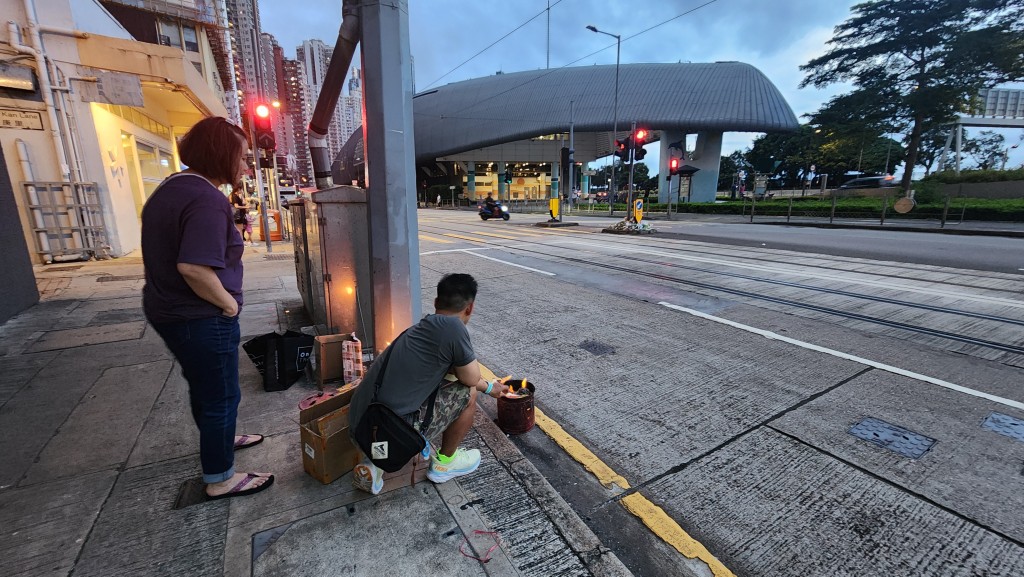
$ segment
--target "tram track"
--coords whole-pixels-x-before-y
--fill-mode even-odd
[[[893,328],[1018,355],[1024,355],[1024,346],[1015,345],[892,320],[805,302],[700,281],[684,279],[651,271],[642,271],[609,263],[533,250],[519,246],[512,247],[496,242],[482,239],[477,242],[506,250],[532,254],[545,259],[555,259],[580,265],[599,268],[701,289],[820,313]],[[639,261],[658,266],[698,271],[707,274],[717,275],[798,288],[900,306],[912,306],[919,309],[995,322],[1024,326],[1024,321],[1017,319],[917,303],[911,303],[845,291],[745,275],[661,262],[629,256],[631,260]],[[516,243],[553,247],[538,240],[520,239]],[[443,234],[451,230],[427,225],[421,228],[438,229],[432,234]],[[585,249],[580,249],[607,257],[626,258]]]

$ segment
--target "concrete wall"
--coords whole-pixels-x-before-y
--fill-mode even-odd
[[[4,281],[0,287],[0,324],[16,314],[38,302],[39,298],[31,262],[22,229],[19,207],[15,201],[15,193],[6,167],[4,146],[0,145],[0,244],[3,248],[0,252],[0,270],[4,270]]]

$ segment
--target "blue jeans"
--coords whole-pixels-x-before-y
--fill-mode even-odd
[[[204,482],[208,484],[225,481],[234,475],[234,442],[238,404],[240,400],[238,357],[240,334],[238,318],[218,315],[214,317],[171,323],[151,323],[182,367],[183,375],[188,383],[192,415],[200,433],[200,455]]]

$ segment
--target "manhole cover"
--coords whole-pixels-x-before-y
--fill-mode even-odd
[[[97,277],[96,281],[99,282],[130,281],[142,280],[146,277],[143,275],[134,275],[118,276],[109,275]]]
[[[851,427],[849,433],[856,437],[892,451],[909,458],[916,459],[924,455],[934,444],[936,440],[875,418],[866,418]]]
[[[1020,441],[1024,441],[1024,420],[1019,419],[1008,415],[996,412],[992,412],[982,423],[983,428]]]
[[[294,260],[294,254],[264,254],[264,260],[269,260],[273,261],[282,260]]]
[[[597,356],[601,356],[615,353],[616,349],[609,345],[596,341],[590,340],[586,340],[579,345],[579,347]]]

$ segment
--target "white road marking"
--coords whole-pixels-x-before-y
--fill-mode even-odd
[[[773,332],[761,329],[673,304],[664,301],[658,303],[665,307],[762,336],[771,340],[776,340],[788,343],[803,348],[859,363],[877,369],[931,384],[1021,410],[1024,410],[1024,402],[1017,401],[997,396],[922,374],[909,371],[890,365],[783,336]]]
[[[550,276],[556,276],[556,274],[549,272],[529,267],[506,261],[476,253],[466,250],[465,252],[470,255],[505,264],[515,267]]]
[[[427,255],[443,253],[462,252],[474,251],[485,250],[489,250],[496,247],[481,247],[477,248],[472,248],[452,249],[438,250],[418,253],[421,255]]]
[[[590,241],[551,239],[552,244],[570,244],[608,249],[613,248],[622,252],[634,252],[686,261],[714,264],[736,268],[759,271],[824,280],[833,280],[848,283],[958,299],[969,301],[992,303],[1015,308],[1024,308],[1024,301],[981,295],[977,295],[925,287],[916,287],[879,280],[864,279],[853,276],[826,274],[748,263],[740,263],[719,259],[675,254],[658,251],[635,245],[629,245],[637,248],[625,248],[626,245],[597,243]],[[870,273],[857,272],[862,275]]]

